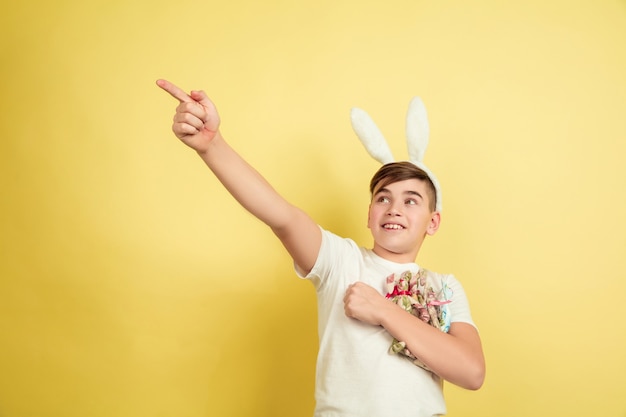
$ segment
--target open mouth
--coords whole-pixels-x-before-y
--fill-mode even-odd
[[[405,228],[404,226],[397,224],[387,223],[382,225],[382,227],[387,230],[401,230]]]

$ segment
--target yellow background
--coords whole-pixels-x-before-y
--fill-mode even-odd
[[[404,159],[404,115],[411,96],[420,95],[428,106],[432,140],[425,159],[443,184],[443,224],[437,236],[429,238],[417,260],[430,269],[454,273],[465,284],[483,340],[489,371],[483,388],[476,393],[446,386],[449,416],[626,416],[626,197],[626,2],[616,0],[523,2],[394,0],[384,1],[110,1],[14,1],[0,14],[1,79],[0,415],[4,417],[309,416],[313,407],[314,364],[317,346],[315,298],[311,284],[297,280],[288,257],[268,230],[232,200],[193,152],[175,140],[169,128],[176,102],[154,86],[156,78],[167,78],[187,89],[205,89],[218,105],[225,137],[289,199],[307,210],[323,226],[370,246],[366,225],[367,183],[376,166],[350,131],[349,107],[366,108],[386,135],[398,159]]]

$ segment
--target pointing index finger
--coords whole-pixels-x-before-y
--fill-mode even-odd
[[[181,102],[190,102],[194,101],[187,93],[175,85],[168,81],[163,79],[159,79],[156,83],[162,89],[167,92],[173,97]]]

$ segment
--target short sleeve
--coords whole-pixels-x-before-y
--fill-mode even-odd
[[[451,317],[450,319],[451,323],[458,322],[464,322],[470,324],[475,327],[477,327],[472,318],[469,303],[464,289],[461,283],[452,275],[442,275],[442,279],[452,291],[451,303],[449,304]]]

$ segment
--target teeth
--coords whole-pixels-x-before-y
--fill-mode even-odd
[[[386,229],[392,229],[396,230],[403,229],[403,227],[397,224],[385,224],[382,226]]]

